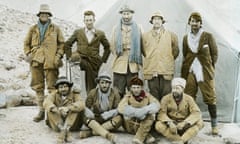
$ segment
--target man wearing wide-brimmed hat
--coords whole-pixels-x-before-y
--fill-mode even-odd
[[[196,101],[197,92],[199,87],[202,94],[204,103],[207,104],[210,116],[212,129],[212,135],[218,135],[217,118],[217,100],[216,95],[214,77],[215,79],[215,67],[218,57],[218,49],[213,35],[210,33],[203,30],[202,25],[203,22],[201,14],[198,12],[192,12],[188,19],[188,23],[191,28],[191,31],[183,37],[183,59],[181,71],[181,75],[187,82],[185,93],[190,94]]]
[[[159,101],[165,95],[171,92],[171,81],[173,77],[174,73],[175,61],[179,53],[178,42],[177,35],[170,31],[165,29],[163,25],[166,21],[164,16],[163,15],[160,11],[156,11],[151,15],[149,23],[150,22],[153,26],[153,28],[149,31],[143,34],[143,49],[145,56],[144,62],[143,65],[143,72],[145,80],[148,80],[148,86],[151,94],[157,98]]]
[[[95,80],[97,84],[97,87],[93,89],[89,92],[85,102],[86,106],[91,112],[94,117],[93,119],[97,121],[104,129],[109,131],[116,130],[121,126],[122,119],[120,115],[118,114],[117,107],[120,101],[120,96],[117,89],[111,87],[112,80],[110,74],[106,72],[101,72]],[[80,138],[85,138],[94,135],[99,135],[95,132],[100,128],[98,127],[94,127],[94,124],[92,124],[91,119],[87,126],[89,125],[93,125],[91,129],[84,130],[80,132]],[[102,133],[104,133],[103,130]]]
[[[26,55],[26,60],[30,63],[31,77],[32,77],[31,84],[32,89],[36,92],[39,109],[39,113],[34,119],[35,122],[38,122],[44,119],[44,110],[42,105],[44,98],[44,91],[46,86],[50,94],[54,89],[54,85],[58,77],[59,72],[58,68],[62,66],[62,62],[61,60],[64,53],[64,38],[60,29],[57,25],[53,24],[50,18],[52,14],[48,5],[46,4],[41,4],[39,12],[36,14],[39,18],[38,23],[32,26],[29,31],[25,39],[24,44],[24,52]],[[47,85],[45,85],[45,80]]]
[[[132,10],[129,6],[125,5],[120,9],[119,13],[121,14],[121,18],[118,23],[113,29],[112,34],[111,49],[114,56],[114,61],[112,67],[113,75],[114,79],[113,81],[113,85],[118,88],[121,96],[122,98],[125,93],[125,89],[127,88],[127,84],[131,78],[132,77],[139,74],[138,73],[142,65],[142,44],[141,46],[142,31],[140,27],[136,23],[133,19],[134,10]]]
[[[192,97],[184,93],[184,89],[186,85],[186,80],[182,78],[174,78],[172,81],[172,93],[169,94],[163,97],[160,104],[161,104],[161,108],[159,112],[157,117],[157,121],[155,125],[156,130],[161,134],[170,140],[177,144],[187,144],[188,141],[195,136],[196,136],[199,131],[199,130],[203,128],[203,122],[200,109],[199,108],[195,102]]]

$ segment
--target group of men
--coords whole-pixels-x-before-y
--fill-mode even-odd
[[[94,27],[95,15],[93,11],[85,11],[83,20],[86,27],[75,30],[71,37],[65,42],[61,31],[58,26],[52,23],[50,18],[52,15],[48,5],[42,4],[37,15],[39,19],[38,23],[31,27],[24,43],[24,51],[29,62],[32,76],[31,87],[36,93],[38,100],[39,112],[33,121],[38,122],[45,119],[45,110],[47,114],[46,122],[49,127],[60,132],[58,140],[58,143],[72,140],[70,130],[79,130],[84,124],[88,129],[81,130],[80,135],[80,139],[94,135],[100,135],[108,139],[113,143],[117,143],[117,137],[111,131],[116,130],[122,126],[126,131],[135,135],[132,144],[153,143],[155,140],[150,132],[153,128],[158,132],[174,142],[179,143],[187,143],[203,126],[200,110],[195,102],[196,98],[196,94],[199,86],[202,93],[204,102],[208,105],[211,120],[212,134],[218,134],[217,123],[217,117],[216,98],[214,82],[214,74],[215,64],[218,56],[216,43],[212,35],[202,30],[202,16],[197,12],[192,12],[187,22],[191,28],[190,32],[183,37],[183,60],[181,74],[181,78],[174,78],[175,59],[179,56],[178,39],[176,34],[164,28],[165,18],[159,11],[152,14],[149,22],[154,26],[150,31],[143,33],[142,29],[133,19],[134,10],[131,9],[126,5],[121,8],[119,12],[122,16],[117,25],[113,28],[111,41],[109,42],[103,31],[99,30]],[[72,89],[73,84],[65,77],[58,78],[59,73],[58,69],[63,65],[62,60],[64,53],[69,61],[79,64],[80,68],[86,72],[85,80],[87,95],[85,102],[81,99],[79,90]],[[106,63],[111,52],[114,57],[112,69],[113,75],[113,81],[111,75],[107,73],[98,73],[102,63]],[[138,74],[142,71],[145,79],[148,83],[149,93],[144,90],[144,81],[140,79]],[[49,95],[45,99],[45,80],[46,82]],[[77,50],[72,53],[72,45],[77,42]],[[100,45],[104,47],[104,53],[100,55]]]

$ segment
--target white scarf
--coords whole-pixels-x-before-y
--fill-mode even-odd
[[[195,36],[193,33],[189,32],[187,39],[188,37],[188,44],[190,48],[192,51],[192,52],[196,53],[198,52],[198,48],[201,35],[202,35],[203,31],[201,28],[198,33]],[[190,72],[193,72],[194,73],[196,78],[198,82],[204,81],[203,73],[203,69],[201,64],[197,57],[196,57],[193,62],[190,68]]]

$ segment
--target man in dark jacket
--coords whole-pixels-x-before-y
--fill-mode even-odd
[[[214,79],[215,65],[217,61],[218,53],[217,46],[215,42],[214,38],[211,33],[205,32],[202,28],[202,20],[201,15],[197,12],[193,12],[189,18],[188,23],[191,27],[191,31],[186,35],[184,36],[183,41],[183,57],[184,57],[183,61],[181,74],[183,78],[187,80],[187,84],[185,89],[185,93],[191,96],[196,100],[196,96],[198,88],[199,87],[202,93],[204,102],[207,104],[211,119],[212,133],[214,135],[218,134],[217,123],[217,118],[216,97]]]
[[[93,11],[85,11],[84,14],[84,19],[85,27],[80,29],[75,30],[71,37],[65,42],[65,51],[67,56],[71,61],[80,63],[80,68],[86,72],[86,76],[85,80],[87,93],[92,89],[96,87],[95,78],[97,77],[99,69],[103,62],[106,63],[110,53],[110,45],[103,31],[99,30],[94,27],[95,17],[95,15]],[[72,53],[71,48],[74,42],[77,42],[77,47],[78,47],[76,52]],[[102,56],[99,55],[100,49],[100,44],[102,44],[104,48],[104,51]]]

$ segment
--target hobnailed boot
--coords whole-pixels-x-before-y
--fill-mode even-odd
[[[150,134],[148,134],[146,138],[146,144],[150,144],[154,142],[155,142],[156,139]]]
[[[66,140],[65,138],[66,142],[72,142],[73,140],[73,139],[72,135],[70,131],[67,131],[66,136]]]
[[[40,121],[45,119],[45,114],[44,110],[40,110],[38,114],[36,114],[38,115],[34,117],[33,120],[35,122],[40,122]]]
[[[216,105],[208,105],[208,108],[211,119],[211,123],[212,131],[211,130],[212,135],[218,135],[218,131],[217,122],[218,124],[217,119],[217,110]]]
[[[89,137],[93,135],[91,130],[84,130],[80,131],[79,135],[80,139],[83,139]]]
[[[132,142],[132,144],[142,144],[144,143],[139,140],[140,139],[134,138]]]
[[[43,107],[44,96],[44,92],[40,91],[35,93],[38,93],[36,95],[38,100],[39,112],[33,119],[34,122],[40,122],[40,121],[45,119],[45,111]]]
[[[105,129],[97,122],[94,120],[88,120],[88,127],[90,127],[95,133],[100,135],[100,136],[104,137],[110,141],[114,144],[116,143],[116,136]]]
[[[65,131],[61,131],[59,135],[57,140],[57,144],[63,144],[64,143],[66,134]]]

